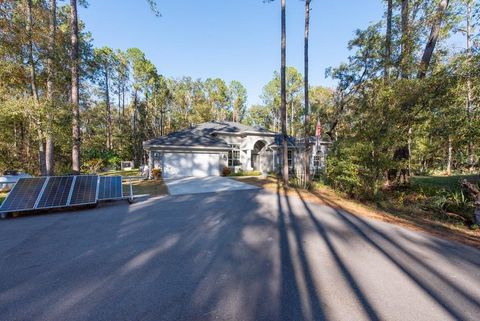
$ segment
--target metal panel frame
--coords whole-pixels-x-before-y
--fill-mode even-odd
[[[96,202],[98,202],[99,189],[100,185],[100,176],[97,176],[97,180],[96,195]]]
[[[42,195],[43,197],[44,190],[45,190],[47,185],[45,185],[43,190],[42,191],[42,192],[38,199],[35,207],[34,210],[43,210],[60,208],[64,208],[69,207],[69,203],[70,199],[76,179],[77,176],[68,176],[62,175],[64,176],[54,176],[48,177],[47,182],[49,181],[51,177],[57,178],[69,177],[73,177],[73,180],[70,189],[66,204],[65,205],[61,205],[44,207],[39,208],[38,205],[39,202],[41,198]]]
[[[47,185],[50,179],[50,177],[47,177],[38,196],[33,208],[33,210],[37,209],[39,203],[41,198],[43,195]]]
[[[68,203],[69,205],[72,197],[72,196],[74,188],[76,182],[77,176],[74,176],[74,180],[73,180],[71,188],[69,192],[69,195],[67,199],[67,205],[68,207]]]
[[[14,186],[5,199],[0,207],[0,213],[24,212],[35,211],[38,203],[45,189],[47,183],[49,179],[49,177],[41,176],[42,177],[19,178],[19,179]],[[13,191],[17,188],[19,180],[23,180],[36,179],[36,178],[40,179],[44,179],[45,177],[45,182],[44,182],[35,202],[33,208],[16,209],[12,210],[3,210],[1,209],[5,203],[5,202],[10,196]]]
[[[96,194],[95,200],[94,202],[84,203],[73,204],[71,203],[71,199],[73,195],[73,189],[70,191],[72,192],[69,198],[69,203],[68,201],[67,207],[83,206],[88,205],[93,205],[98,203],[98,198],[97,200],[98,192],[98,175],[77,175],[75,176],[76,178],[80,177],[97,177]],[[77,185],[76,184],[76,179],[75,180],[75,184],[73,186]]]

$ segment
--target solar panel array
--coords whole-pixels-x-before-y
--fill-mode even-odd
[[[62,207],[66,206],[68,204],[70,192],[72,188],[73,184],[74,178],[73,176],[66,176],[62,177],[49,177],[46,186],[42,195],[38,203],[36,208],[39,209],[49,208]]]
[[[98,200],[106,200],[119,199],[123,197],[122,184],[122,176],[103,176],[99,178],[99,187]]]
[[[99,176],[90,175],[86,176],[76,176],[75,184],[74,187],[69,205],[82,205],[93,204],[97,202],[98,177]]]
[[[83,175],[81,176],[64,176],[29,178],[20,178],[3,203],[0,208],[0,212],[29,211],[27,210],[58,208],[63,207],[96,204],[98,200],[114,200],[123,198],[122,185],[122,176],[100,177],[96,175]]]
[[[42,177],[40,178],[21,178],[16,184],[2,204],[0,211],[22,211],[31,210],[35,208],[37,200],[44,187],[47,178]]]

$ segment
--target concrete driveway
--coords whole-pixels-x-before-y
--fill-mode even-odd
[[[169,191],[170,195],[182,195],[204,193],[220,192],[242,190],[260,189],[258,187],[240,182],[229,178],[216,176],[210,176],[208,177],[190,177],[176,178],[164,179]]]
[[[162,197],[129,205],[125,202],[105,204],[91,210],[0,221],[0,320],[269,320],[477,320],[480,313],[480,251],[381,222],[356,217],[329,207],[311,204],[296,197],[287,197],[260,190]]]

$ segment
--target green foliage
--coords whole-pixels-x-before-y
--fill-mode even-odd
[[[106,167],[114,169],[119,168],[121,160],[119,156],[113,151],[105,150],[99,150],[93,149],[85,152],[84,157],[86,162],[93,161],[89,165],[99,166],[98,170],[102,167]]]
[[[84,167],[86,171],[96,171],[98,166],[102,168],[116,168],[120,160],[133,160],[138,167],[145,160],[142,142],[202,122],[218,120],[243,120],[246,111],[247,91],[239,81],[233,81],[229,84],[219,78],[193,80],[189,77],[167,79],[159,73],[158,69],[139,48],[130,48],[124,51],[108,47],[94,48],[91,34],[85,31],[85,24],[79,20],[80,35],[79,40],[81,61],[80,116],[82,129],[81,142],[81,159],[87,162]],[[0,27],[2,34],[0,45],[0,123],[2,127],[0,134],[0,170],[21,169],[33,174],[39,174],[39,146],[45,145],[47,131],[51,132],[54,142],[55,174],[70,173],[72,141],[70,93],[71,38],[70,31],[70,5],[58,2],[57,19],[58,26],[53,56],[54,94],[50,102],[46,96],[48,69],[49,1],[33,1],[33,25],[31,40],[26,36],[26,1],[0,1]],[[33,67],[36,72],[36,84],[40,99],[36,102],[31,92],[30,73],[31,68],[27,54],[30,40],[33,47]],[[154,13],[158,13],[155,1],[148,1]]]
[[[358,163],[358,160],[346,153],[341,147],[337,147],[337,150],[330,154],[327,161],[327,181],[335,188],[352,196],[359,195],[359,190],[362,186],[360,171],[361,167]]]

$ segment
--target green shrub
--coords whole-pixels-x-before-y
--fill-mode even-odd
[[[82,172],[84,172],[90,174],[95,174],[99,172],[103,165],[103,160],[98,158],[92,158],[94,159],[90,159],[83,162],[82,167]]]
[[[336,157],[329,157],[327,160],[327,182],[331,185],[336,189],[343,191],[350,195],[355,195],[361,186],[361,182],[359,172],[361,167],[350,160],[352,159],[343,159]]]
[[[246,171],[240,170],[240,171],[236,173],[230,172],[231,173],[227,175],[233,177],[238,176],[236,177],[243,176],[261,176],[262,174],[261,172],[257,171]]]
[[[84,157],[85,162],[89,163],[89,165],[85,167],[87,172],[89,168],[93,163],[97,163],[99,159],[101,161],[100,167],[97,170],[107,167],[111,169],[118,169],[120,166],[121,159],[115,152],[107,150],[102,150],[92,149],[86,151]],[[88,162],[93,161],[90,163]]]

